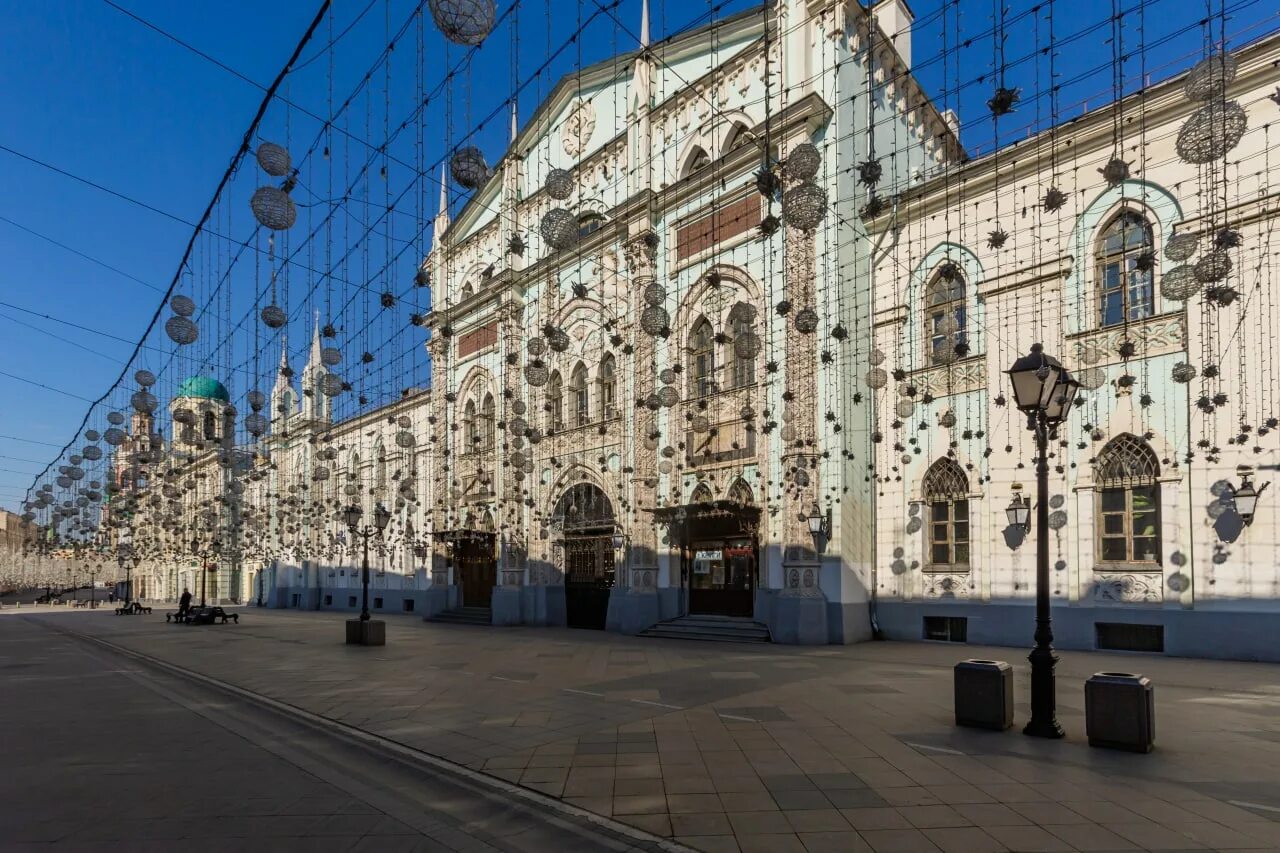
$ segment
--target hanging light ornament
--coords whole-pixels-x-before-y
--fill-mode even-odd
[[[178,294],[173,296],[170,302],[170,307],[177,316],[190,317],[196,311],[196,306],[193,300],[183,294]]]
[[[321,391],[325,396],[332,397],[337,396],[345,390],[344,382],[338,374],[328,373],[321,380],[320,387]]]
[[[199,331],[197,326],[190,318],[176,314],[167,320],[164,327],[166,333],[171,340],[180,345],[188,345],[195,342],[199,336]]]
[[[152,387],[156,381],[155,375],[149,370],[142,369],[136,372],[134,378],[138,385],[144,388]]]
[[[255,437],[259,437],[267,432],[268,424],[267,417],[257,412],[255,412],[246,416],[244,420],[244,426],[247,432]]]
[[[1221,158],[1238,145],[1247,127],[1248,119],[1245,111],[1237,101],[1215,101],[1210,102],[1193,113],[1180,128],[1175,145],[1179,157],[1189,163],[1204,164]]]
[[[1196,263],[1194,269],[1195,278],[1201,283],[1211,283],[1223,280],[1230,273],[1232,266],[1232,261],[1227,251],[1220,249],[1215,249],[1202,256],[1201,260]]]
[[[1179,262],[1185,261],[1194,255],[1198,248],[1198,237],[1189,233],[1175,233],[1166,243],[1164,254],[1167,259]]]
[[[257,389],[248,392],[246,399],[252,410],[256,412],[261,410],[265,405],[267,401],[265,394]]]
[[[817,328],[819,323],[819,318],[816,312],[810,308],[804,308],[796,313],[794,321],[797,331],[807,334],[814,332]]]
[[[676,405],[680,400],[679,390],[672,386],[665,386],[656,392],[657,402],[662,407],[670,408]]]
[[[131,404],[135,410],[141,413],[148,414],[152,413],[157,408],[158,402],[155,396],[144,390],[139,390],[132,395],[130,400]]]
[[[105,431],[102,439],[108,444],[114,446],[118,446],[123,443],[126,437],[123,431],[116,427],[112,427]]]
[[[1207,57],[1190,70],[1184,85],[1184,94],[1192,101],[1209,101],[1223,96],[1228,86],[1235,78],[1237,71],[1237,63],[1230,54],[1220,53]]]
[[[566,352],[572,343],[567,333],[561,328],[557,327],[553,327],[544,330],[549,348],[555,352]]]
[[[569,211],[563,208],[553,207],[542,217],[539,230],[545,242],[555,249],[560,250],[566,249],[576,244],[579,237],[579,227],[576,217]]]
[[[272,186],[263,186],[256,190],[250,200],[251,209],[256,220],[263,226],[269,229],[279,231],[289,229],[296,223],[297,209],[288,192],[283,189]]]
[[[434,24],[448,40],[457,44],[467,46],[479,46],[492,30],[496,22],[496,9],[494,0],[429,0],[428,5]]]
[[[288,151],[284,147],[272,142],[264,142],[259,145],[256,154],[256,158],[259,165],[265,173],[273,177],[285,177],[291,170],[291,157]]]
[[[1194,265],[1183,264],[1165,271],[1161,277],[1160,291],[1163,297],[1172,300],[1182,301],[1193,297],[1201,289],[1201,281],[1197,278]]]
[[[415,444],[415,439],[411,431],[407,430],[399,430],[395,436],[395,442],[397,446],[405,449],[412,448]]]
[[[524,373],[526,381],[530,386],[536,387],[540,387],[546,384],[549,378],[549,372],[547,368],[540,359],[536,358],[524,368]]]
[[[85,439],[90,442],[97,442],[100,438],[100,434],[97,430],[89,429],[84,434]]]
[[[100,448],[94,445],[90,445],[83,448],[82,452],[85,459],[91,461],[96,461],[102,458],[102,452]]]
[[[784,166],[784,172],[791,181],[804,182],[809,181],[816,176],[821,164],[821,156],[816,146],[811,143],[806,142],[798,145],[790,151]]]
[[[665,287],[658,282],[654,281],[647,285],[644,291],[643,296],[644,302],[648,305],[661,306],[665,301],[667,293]]]
[[[758,355],[762,348],[762,344],[759,336],[752,332],[743,332],[736,336],[733,343],[735,355],[740,358],[747,359],[753,358]]]
[[[488,180],[491,175],[488,166],[480,149],[474,146],[464,146],[455,151],[450,160],[450,171],[454,181],[461,186],[470,190],[480,189]]]
[[[659,336],[664,334],[669,327],[670,318],[668,312],[662,307],[658,305],[648,305],[641,314],[640,324],[643,331],[651,336]]]
[[[888,382],[888,374],[884,369],[876,367],[869,370],[866,376],[866,384],[873,389],[880,389],[885,387]]]
[[[327,347],[322,349],[321,354],[321,361],[323,365],[330,367],[338,365],[342,359],[341,351],[335,347]]]
[[[827,208],[827,195],[825,190],[812,181],[806,181],[785,192],[783,198],[783,218],[790,225],[805,231],[812,231],[824,220]]]
[[[554,200],[566,200],[572,195],[574,183],[572,173],[567,170],[556,168],[548,172],[545,185],[548,195]]]
[[[1190,383],[1197,375],[1197,370],[1194,366],[1184,362],[1177,362],[1172,369],[1172,377],[1173,381],[1182,384]]]
[[[1102,368],[1094,367],[1089,367],[1080,372],[1078,379],[1082,387],[1088,390],[1095,390],[1103,386],[1106,381],[1106,373]]]

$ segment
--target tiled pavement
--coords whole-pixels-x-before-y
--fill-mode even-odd
[[[27,617],[96,636],[363,729],[707,851],[940,851],[1280,850],[1280,666],[1069,652],[1058,666],[1059,715],[1069,737],[1057,743],[952,726],[950,665],[964,657],[996,657],[1016,665],[1019,722],[1026,720],[1027,671],[1022,650],[927,644],[867,644],[843,648],[740,646],[644,639],[568,630],[431,625],[408,617],[389,617],[386,648],[350,648],[342,645],[342,614],[247,610],[239,626],[174,627],[157,617],[120,619],[98,613]],[[1147,756],[1092,749],[1083,741],[1083,679],[1102,669],[1144,672],[1156,683],[1158,750]]]

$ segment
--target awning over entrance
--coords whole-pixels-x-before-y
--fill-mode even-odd
[[[758,529],[761,512],[759,507],[727,500],[715,501],[649,509],[653,515],[655,522],[669,526],[672,542],[686,542],[691,531],[701,531],[716,528],[724,529],[732,535],[754,535]]]

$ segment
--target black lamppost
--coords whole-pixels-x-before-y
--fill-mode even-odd
[[[1018,359],[1008,371],[1017,407],[1027,415],[1029,429],[1034,431],[1037,449],[1036,467],[1037,481],[1036,524],[1037,547],[1036,560],[1036,615],[1035,646],[1027,658],[1031,664],[1031,717],[1024,729],[1024,735],[1059,739],[1065,733],[1056,719],[1055,679],[1054,668],[1058,659],[1053,650],[1049,582],[1049,529],[1048,442],[1062,423],[1066,421],[1080,385],[1056,359],[1043,353],[1042,344],[1032,345],[1031,353]]]
[[[132,550],[130,560],[130,564],[128,567],[128,574],[126,584],[126,590],[128,597],[126,604],[131,603],[133,598],[132,585],[132,571],[140,567],[142,560],[142,555],[136,550]]]
[[[207,582],[209,574],[217,569],[217,558],[220,552],[220,540],[214,539],[209,548],[214,558],[213,560],[200,560],[202,570],[201,597],[200,605],[203,609],[206,605]],[[192,545],[193,553],[199,554],[199,540],[193,540]]]
[[[371,618],[368,606],[369,568],[369,539],[374,536],[381,536],[390,521],[391,513],[379,502],[374,509],[374,526],[359,527],[363,510],[357,505],[350,505],[343,512],[344,521],[353,537],[359,537],[362,541],[363,546],[362,569],[362,608],[359,621],[367,621]]]

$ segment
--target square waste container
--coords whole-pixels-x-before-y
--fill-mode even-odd
[[[954,698],[956,725],[997,730],[1004,730],[1013,725],[1013,668],[1006,662],[1001,661],[972,659],[957,663],[954,668]]]
[[[1154,743],[1154,691],[1149,679],[1139,674],[1112,672],[1100,672],[1088,679],[1085,684],[1086,731],[1091,746],[1146,753],[1152,750]]]

